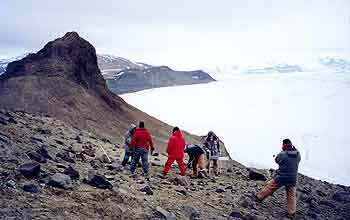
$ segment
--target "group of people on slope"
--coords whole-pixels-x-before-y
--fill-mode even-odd
[[[203,139],[203,147],[193,144],[186,144],[185,140],[179,128],[174,127],[166,149],[166,156],[168,157],[163,170],[163,174],[167,175],[171,169],[171,165],[176,161],[179,167],[181,176],[186,176],[186,168],[192,167],[193,171],[192,176],[202,178],[208,177],[207,171],[212,160],[213,166],[214,174],[218,175],[218,162],[220,154],[220,140],[211,130]],[[292,216],[296,213],[296,191],[298,168],[301,158],[300,153],[295,147],[289,139],[284,139],[282,143],[282,151],[275,157],[275,161],[279,166],[274,177],[266,185],[262,190],[254,194],[256,201],[261,202],[280,188],[284,186],[286,190],[287,198],[287,206],[288,214]],[[153,156],[154,146],[152,138],[149,132],[145,127],[144,122],[140,122],[138,128],[132,124],[125,137],[125,155],[121,165],[126,165],[131,157],[131,164],[130,168],[131,174],[134,174],[137,165],[141,158],[144,175],[148,177],[149,171],[148,157],[150,149]],[[184,158],[186,152],[190,158],[186,166]]]
[[[186,144],[185,140],[182,133],[178,127],[174,127],[168,142],[165,154],[168,157],[162,174],[167,175],[169,172],[172,164],[176,161],[179,167],[181,176],[185,176],[187,167],[193,167],[193,177],[198,177],[202,178],[207,177],[207,171],[210,165],[210,161],[213,161],[214,174],[218,174],[218,161],[220,154],[220,147],[219,138],[211,130],[203,139],[203,148],[195,144]],[[125,136],[125,152],[122,164],[124,167],[131,160],[130,170],[132,174],[134,174],[137,166],[141,161],[145,177],[149,175],[149,165],[148,160],[149,150],[153,156],[154,144],[151,135],[145,127],[145,123],[141,121],[138,128],[132,123]],[[189,155],[189,160],[186,166],[184,161],[185,153]]]

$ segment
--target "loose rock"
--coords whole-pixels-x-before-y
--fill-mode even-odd
[[[27,163],[20,166],[19,169],[20,173],[25,177],[30,179],[39,177],[40,171],[40,164],[36,162],[32,162],[34,163]]]
[[[65,174],[69,176],[71,176],[69,177],[73,180],[78,180],[80,176],[79,172],[75,170],[75,169],[70,166],[66,168],[65,167],[64,174]]]
[[[148,185],[145,186],[139,190],[142,192],[144,192],[148,195],[153,195],[154,194],[150,186]]]
[[[88,179],[84,181],[86,183],[92,186],[103,189],[112,189],[113,187],[111,183],[104,177],[100,175],[94,175],[90,177],[88,177]]]
[[[254,169],[249,169],[249,178],[250,180],[265,181],[267,180],[266,176],[260,172]]]
[[[49,185],[53,187],[59,188],[66,189],[72,188],[72,182],[70,176],[61,173],[57,173],[52,176],[51,176],[49,181],[48,184]]]
[[[33,193],[38,193],[39,191],[37,186],[33,184],[27,184],[23,186],[23,190],[26,192]]]
[[[170,212],[167,211],[159,206],[157,206],[156,209],[157,213],[158,213],[167,220],[176,220],[176,217],[174,213]]]

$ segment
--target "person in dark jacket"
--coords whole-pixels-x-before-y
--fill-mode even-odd
[[[209,131],[207,135],[207,136],[204,137],[204,143],[203,141],[204,149],[205,149],[208,162],[207,166],[208,172],[210,168],[211,161],[213,162],[213,166],[214,174],[217,175],[218,175],[218,160],[220,156],[220,143],[219,139],[213,131]]]
[[[169,173],[172,163],[176,160],[180,170],[181,174],[181,176],[185,176],[186,174],[186,167],[184,163],[184,155],[185,141],[181,132],[179,128],[175,126],[172,133],[172,137],[169,139],[166,151],[168,158],[165,164],[165,166],[163,172],[166,176]]]
[[[133,153],[134,152],[130,149],[131,141],[132,137],[136,129],[136,125],[132,124],[131,123],[130,127],[127,132],[126,132],[124,141],[125,147],[125,152],[124,157],[122,162],[122,166],[125,166],[128,162],[129,164],[129,160]]]
[[[185,148],[185,154],[186,152],[189,156],[188,166],[189,168],[192,164],[193,172],[192,177],[196,177],[203,178],[207,177],[206,168],[206,161],[205,152],[200,146],[193,144],[187,144]],[[199,167],[199,172],[198,170]]]
[[[287,210],[289,215],[293,216],[296,211],[296,187],[297,183],[298,167],[301,160],[300,152],[294,147],[289,139],[284,139],[283,142],[282,151],[276,156],[275,161],[279,166],[279,167],[273,179],[269,181],[265,187],[259,192],[255,194],[257,200],[261,202],[266,198],[271,195],[282,186],[285,186],[286,191],[287,195]]]
[[[134,148],[134,156],[131,165],[130,170],[133,175],[136,169],[136,165],[139,161],[140,159],[142,160],[142,164],[143,170],[145,176],[148,176],[149,171],[149,167],[148,158],[149,149],[151,149],[151,154],[152,154],[154,150],[153,141],[151,136],[149,132],[145,127],[144,122],[141,121],[139,124],[139,128],[136,129],[135,132],[132,137],[130,146],[133,150]]]

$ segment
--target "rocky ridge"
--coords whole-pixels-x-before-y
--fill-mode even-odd
[[[172,128],[168,125],[148,115],[128,104],[121,98],[109,90],[97,64],[97,59],[95,49],[89,42],[83,39],[76,32],[69,32],[62,37],[54,40],[46,44],[43,49],[34,54],[30,54],[22,59],[8,64],[6,73],[0,75],[0,108],[11,110],[19,110],[31,113],[49,115],[70,124],[75,127],[86,130],[113,140],[118,136],[122,136],[131,123],[136,123],[140,120],[145,121],[146,126],[152,131],[157,145],[161,146],[165,146],[169,133]],[[193,142],[199,142],[199,137],[192,136],[186,133],[187,137]]]
[[[269,171],[250,170],[236,162],[232,161],[222,167],[220,176],[201,179],[182,178],[177,175],[178,169],[175,165],[167,178],[160,175],[165,160],[163,156],[151,156],[150,160],[152,165],[150,178],[143,177],[139,168],[137,177],[131,177],[128,170],[120,166],[123,150],[121,146],[107,139],[102,139],[90,132],[73,127],[66,123],[50,117],[18,111],[0,110],[0,216],[4,219],[145,219],[153,220],[170,219],[186,220],[191,219],[215,219],[219,220],[228,219],[262,220],[267,219],[284,220],[289,218],[285,216],[285,192],[281,189],[272,197],[261,203],[254,202],[252,194],[264,185],[262,176],[269,177]],[[346,220],[350,214],[350,188],[316,180],[299,175],[297,220],[323,219]]]

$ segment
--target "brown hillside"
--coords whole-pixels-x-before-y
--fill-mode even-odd
[[[121,142],[120,138],[128,127],[130,123],[136,123],[140,120],[145,121],[147,127],[151,130],[156,142],[156,147],[164,148],[167,139],[171,130],[170,126],[142,112],[126,103],[123,99],[109,91],[97,65],[97,61],[96,52],[93,46],[87,41],[83,39],[75,32],[69,32],[62,37],[48,43],[40,51],[35,54],[31,54],[21,60],[12,62],[8,66],[6,73],[0,76],[0,108],[12,110],[21,110],[32,113],[39,113],[52,116],[64,121],[69,124],[78,128],[90,131],[98,135],[110,138],[115,141]],[[187,136],[187,141],[193,142],[197,142],[198,138],[193,136]]]

